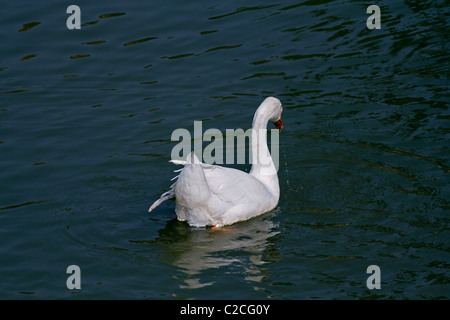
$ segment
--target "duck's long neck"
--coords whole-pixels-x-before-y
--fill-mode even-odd
[[[250,173],[252,175],[262,182],[278,200],[279,194],[279,186],[276,167],[275,166],[267,145],[267,124],[269,119],[258,109],[253,119],[252,132],[252,167]]]

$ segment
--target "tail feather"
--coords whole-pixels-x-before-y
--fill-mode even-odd
[[[185,165],[186,163],[186,161],[180,160],[171,160],[168,162],[171,162],[178,165]]]
[[[148,211],[149,212],[150,212],[160,205],[162,203],[167,200],[174,198],[175,198],[175,192],[174,188],[176,184],[176,180],[170,187],[170,190],[169,190],[161,195],[159,199],[154,202],[150,207]],[[170,162],[171,162],[178,165],[185,165],[187,161],[175,160],[170,160]],[[178,175],[171,179],[171,181],[178,179],[179,175]],[[173,171],[175,172],[179,172],[183,170],[183,168],[179,169]]]
[[[149,212],[150,212],[158,206],[163,202],[167,200],[175,197],[174,189],[171,189],[163,194],[160,198],[151,205],[148,211]]]

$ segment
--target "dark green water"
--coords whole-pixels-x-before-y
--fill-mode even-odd
[[[186,299],[449,299],[450,295],[449,190],[449,1],[255,1],[130,1],[2,1],[0,8],[0,299]],[[147,208],[169,186],[175,167],[168,162],[174,143],[170,141],[172,131],[180,127],[193,131],[193,120],[203,120],[203,129],[250,128],[254,110],[266,96],[277,96],[284,105],[279,175],[281,192],[279,206],[275,211],[236,225],[226,232],[192,228],[174,219],[174,202],[165,203],[149,215]],[[66,8],[72,3],[81,6],[81,30],[66,29]],[[381,7],[381,30],[368,30],[366,8],[372,3]],[[66,268],[73,263],[81,268],[81,290],[68,290]],[[367,289],[367,266],[378,265],[381,270],[381,289]]]

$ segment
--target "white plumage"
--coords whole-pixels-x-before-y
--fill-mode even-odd
[[[201,163],[193,151],[189,154],[186,161],[170,160],[176,164],[185,165],[179,170],[180,174],[172,180],[177,179],[172,185],[170,190],[166,192],[149,208],[149,212],[166,200],[175,197],[177,218],[181,221],[186,221],[192,226],[212,226],[219,227],[232,224],[236,222],[246,220],[275,208],[278,202],[280,193],[277,174],[275,167],[267,146],[267,121],[273,122],[279,130],[283,128],[281,120],[282,106],[280,101],[272,96],[264,100],[256,111],[254,116],[252,128],[252,167],[249,173],[231,168]]]

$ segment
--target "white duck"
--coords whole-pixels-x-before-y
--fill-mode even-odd
[[[187,221],[189,225],[198,227],[205,226],[221,227],[251,218],[274,209],[278,202],[280,193],[277,173],[267,145],[267,124],[269,120],[280,130],[284,127],[281,120],[282,106],[278,98],[268,97],[261,104],[255,113],[252,126],[252,166],[249,174],[236,169],[201,163],[193,151],[189,154],[186,161],[171,160],[172,163],[184,165],[176,182],[172,185],[170,190],[166,192],[149,208],[149,213],[165,200],[175,197],[176,201],[176,214],[179,221]]]

